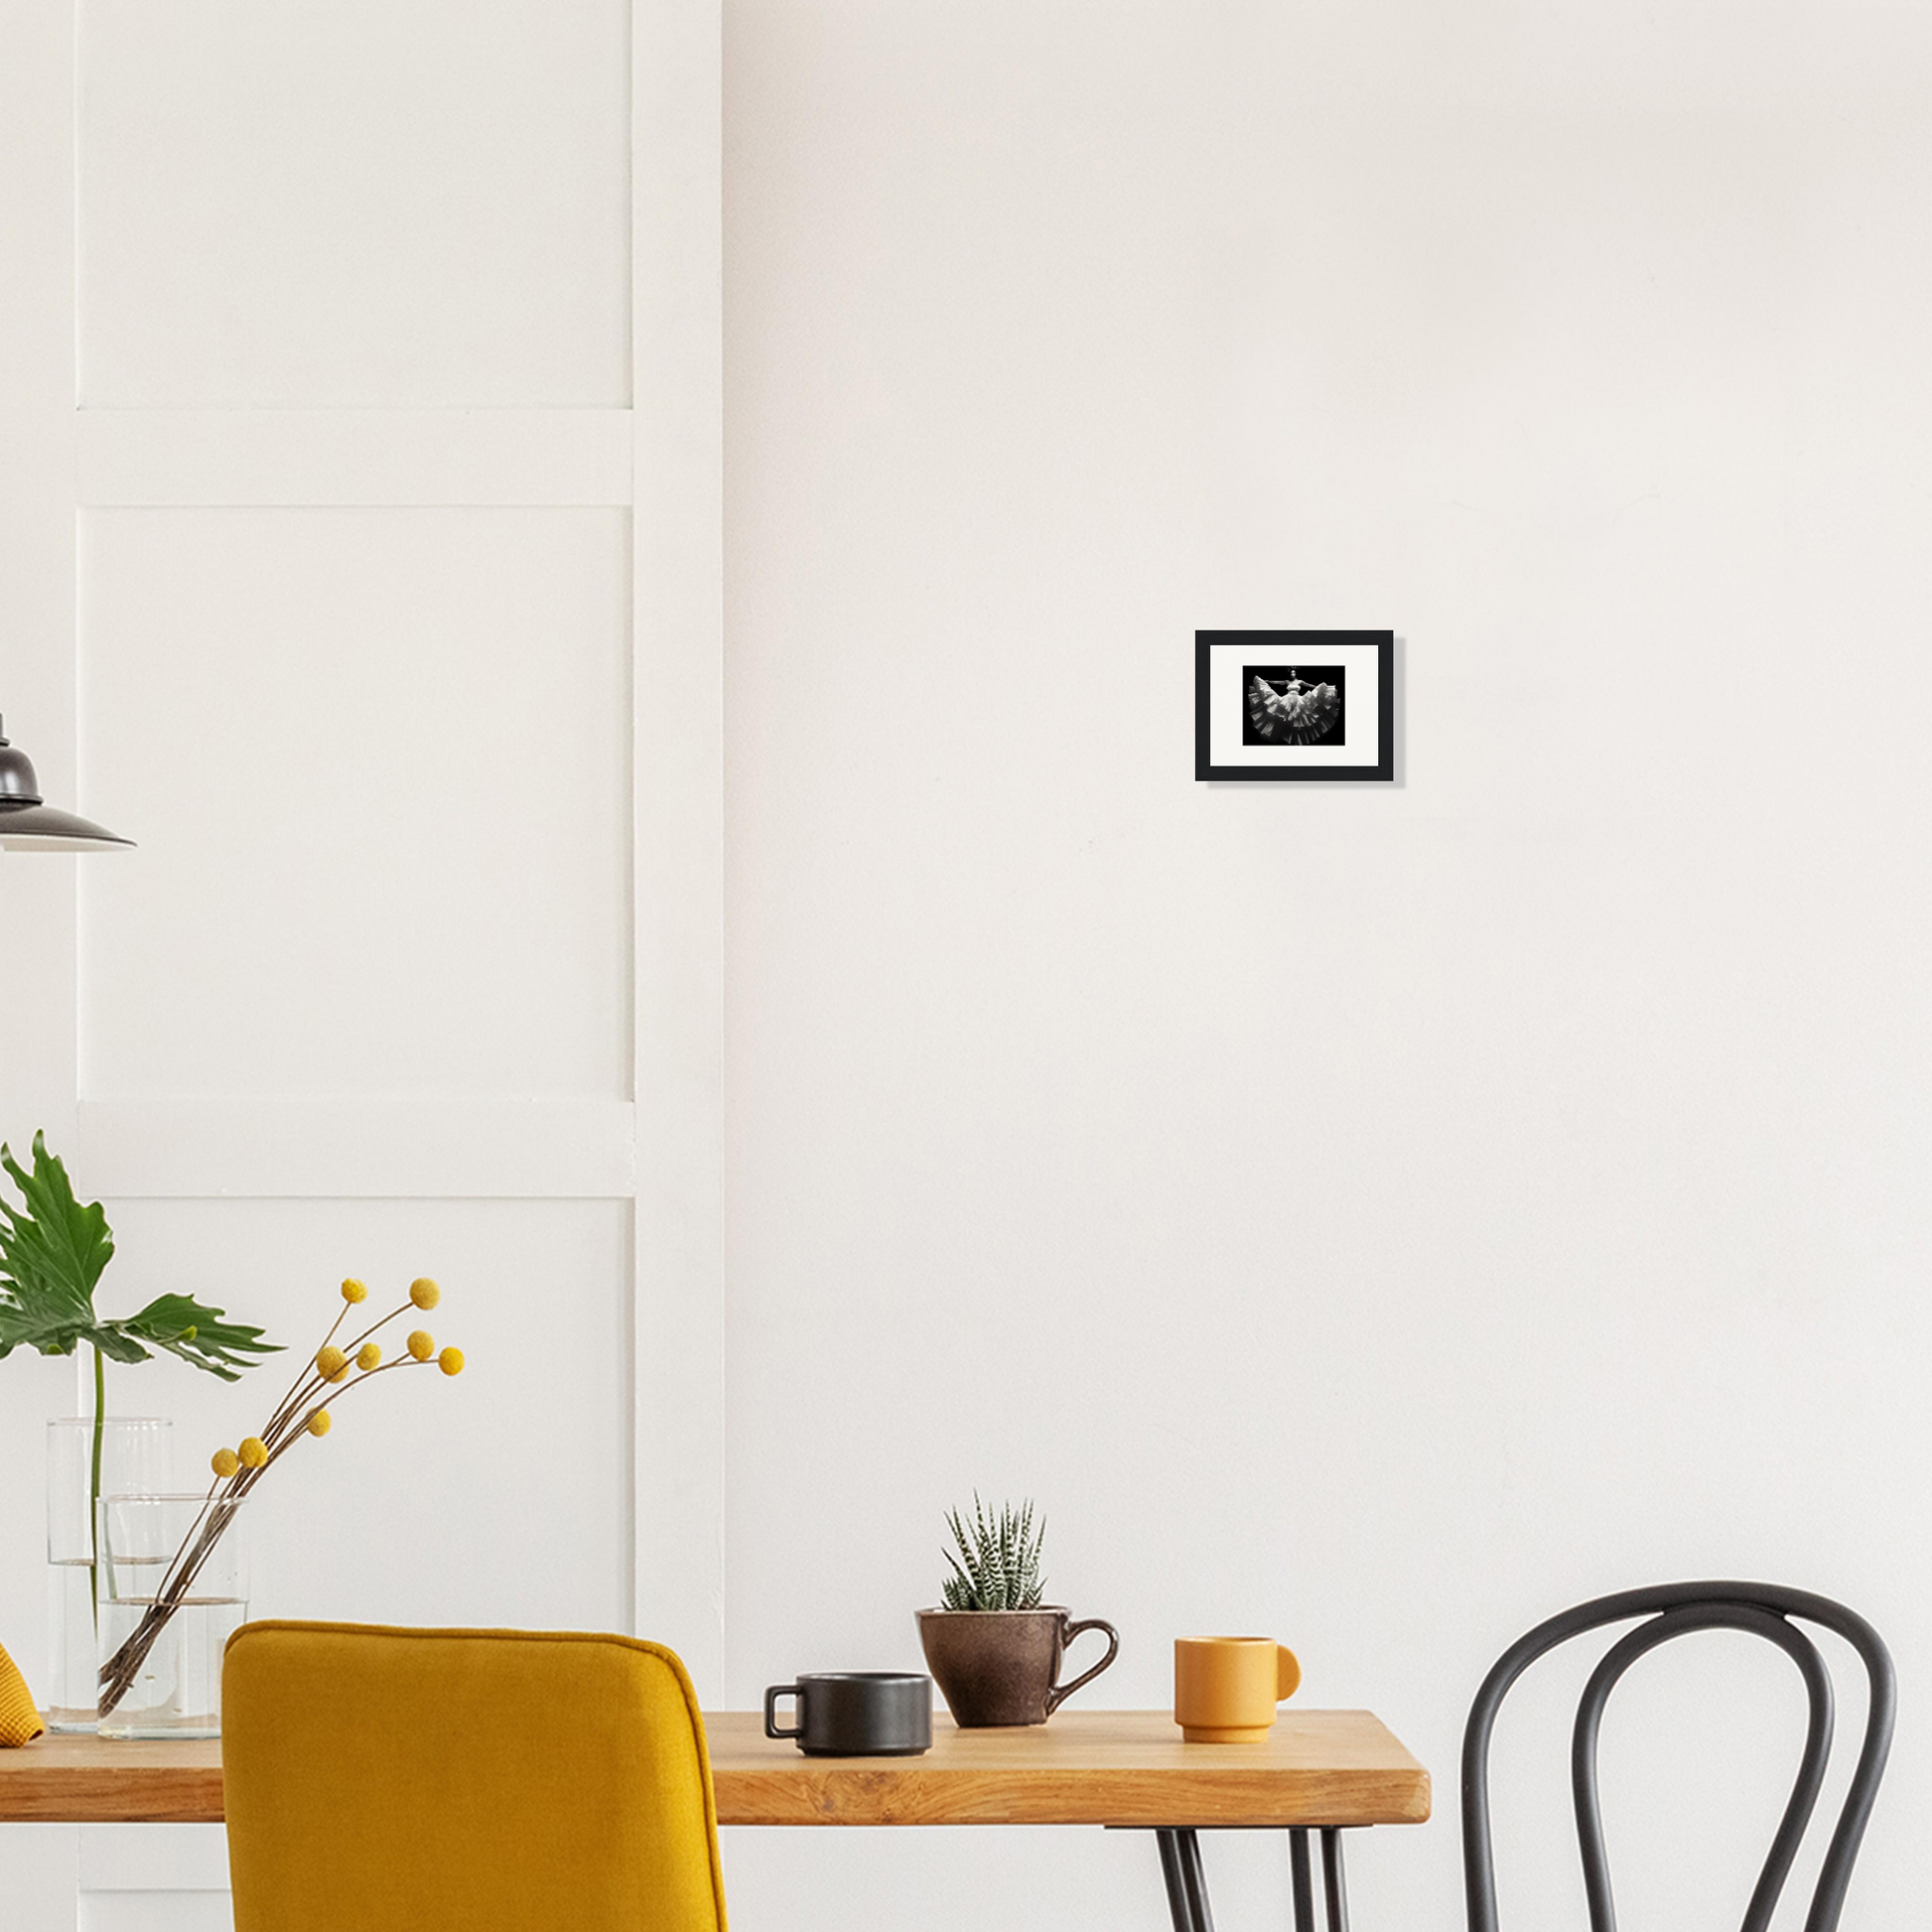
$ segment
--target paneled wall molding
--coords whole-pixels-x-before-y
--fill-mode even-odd
[[[18,270],[0,289],[1,706],[64,802],[129,828],[140,849],[115,860],[0,863],[0,906],[19,942],[1,1131],[16,1142],[44,1124],[87,1194],[107,1201],[131,1266],[166,1282],[187,1255],[210,1284],[263,1274],[248,1310],[282,1332],[273,1258],[330,1252],[344,1229],[358,1268],[433,1266],[464,1289],[476,1371],[446,1415],[445,1485],[428,1525],[388,1490],[334,1574],[291,1546],[258,1577],[264,1605],[309,1612],[629,1626],[677,1646],[708,1701],[724,1690],[723,603],[722,8],[719,0],[502,0],[266,13],[229,0],[156,12],[134,0],[25,0],[0,14],[0,158],[20,208]],[[65,1832],[9,1878],[28,1932],[94,1924],[225,1925],[219,1864],[151,1835],[88,1847]],[[520,1438],[486,1399],[534,1285],[580,1343],[516,1368]],[[0,1524],[0,1623],[32,1631],[42,1588],[32,1523]],[[521,1445],[570,1431],[586,1448],[566,1510]],[[42,1415],[0,1416],[9,1464],[34,1466]]]
[[[324,1198],[623,1199],[634,1192],[634,1108],[627,1102],[548,1098],[298,1100],[253,1098],[81,1101],[78,1111],[78,1166],[90,1191],[112,1199]]]
[[[82,409],[76,419],[78,500],[83,506],[628,505],[632,490],[631,411],[621,409],[119,410]]]
[[[639,1171],[634,1226],[634,1617],[636,1629],[677,1647],[706,1700],[724,1688],[725,1219],[724,1163],[723,48],[720,0],[634,0],[631,17],[632,395],[637,421],[633,523],[634,1020]]]

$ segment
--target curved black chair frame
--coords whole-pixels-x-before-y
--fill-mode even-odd
[[[1498,1932],[1487,1785],[1488,1752],[1493,1725],[1504,1696],[1531,1663],[1573,1636],[1631,1617],[1649,1617],[1611,1646],[1589,1677],[1573,1731],[1572,1783],[1591,1932],[1614,1932],[1615,1918],[1598,1803],[1595,1749],[1602,1714],[1612,1687],[1636,1659],[1667,1640],[1693,1630],[1725,1627],[1763,1637],[1786,1651],[1803,1677],[1809,1701],[1808,1730],[1796,1780],[1742,1921],[1741,1932],[1766,1932],[1818,1798],[1832,1746],[1833,1701],[1830,1675],[1810,1637],[1787,1620],[1796,1617],[1835,1632],[1856,1648],[1868,1676],[1869,1696],[1863,1742],[1805,1919],[1806,1932],[1833,1932],[1888,1754],[1895,1714],[1895,1682],[1890,1656],[1874,1628],[1861,1616],[1828,1598],[1773,1585],[1722,1582],[1662,1586],[1603,1596],[1546,1620],[1518,1640],[1495,1664],[1476,1695],[1464,1735],[1461,1782],[1464,1867],[1469,1932]]]

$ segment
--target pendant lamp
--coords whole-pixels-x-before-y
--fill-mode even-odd
[[[130,848],[134,844],[85,819],[46,805],[42,799],[34,766],[24,752],[10,745],[4,734],[4,720],[0,718],[0,849],[48,852],[83,852]]]

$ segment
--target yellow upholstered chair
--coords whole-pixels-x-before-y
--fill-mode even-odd
[[[265,1621],[243,1626],[227,1645],[223,1683],[222,1756],[235,1932],[726,1932],[710,1766],[696,1699],[679,1659],[661,1646],[620,1636],[398,1628]]]

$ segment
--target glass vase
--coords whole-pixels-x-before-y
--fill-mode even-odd
[[[92,1731],[96,1725],[97,1643],[92,1492],[94,1422],[90,1416],[50,1421],[47,1440],[47,1533],[49,1595],[49,1640],[46,1687],[48,1726],[53,1731]],[[105,1492],[165,1491],[171,1484],[172,1424],[166,1419],[107,1417],[101,1427],[100,1491]]]
[[[102,1496],[99,1506],[99,1735],[117,1738],[210,1737],[219,1735],[222,1655],[228,1638],[247,1616],[245,1502],[198,1493]]]

